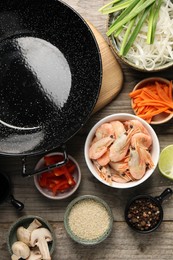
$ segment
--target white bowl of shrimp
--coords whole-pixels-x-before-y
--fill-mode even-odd
[[[98,180],[104,184],[116,188],[128,188],[137,186],[147,180],[154,172],[158,163],[160,152],[160,148],[159,141],[155,132],[151,126],[144,120],[134,115],[126,113],[116,113],[118,114],[113,114],[106,117],[97,122],[90,131],[86,139],[84,151],[86,163],[90,171],[96,178]]]

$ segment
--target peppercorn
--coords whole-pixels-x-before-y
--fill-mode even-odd
[[[129,207],[127,214],[127,218],[130,225],[138,230],[143,231],[147,231],[153,229],[158,223],[160,219],[161,213],[158,206],[155,202],[148,198],[141,198],[134,201],[133,201]]]

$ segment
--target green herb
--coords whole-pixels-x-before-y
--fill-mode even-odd
[[[128,0],[124,1],[120,1],[120,3],[116,4],[115,3],[112,7],[101,9],[100,9],[102,13],[103,14],[107,14],[116,12],[124,9],[128,7],[133,1],[134,0]],[[114,0],[113,2],[115,2]]]
[[[126,45],[124,49],[123,48],[123,53],[121,53],[125,56],[128,52],[131,47],[137,36],[140,31],[143,24],[144,23],[149,11],[149,8],[148,8],[144,10],[139,17],[139,18],[138,22],[129,39],[129,40]]]
[[[133,27],[135,22],[135,18],[133,18],[129,23],[128,27],[125,33],[122,44],[120,50],[119,54],[120,54],[121,57],[124,53],[124,50],[128,39],[131,32],[132,28]],[[115,35],[114,36],[115,38]]]
[[[112,24],[106,34],[108,35],[106,36],[110,36],[116,29],[115,28],[117,24],[118,23],[120,22],[127,17],[127,16],[137,4],[138,4],[139,0],[135,0],[131,3],[133,4],[130,4],[128,8],[127,8],[123,11],[122,12]]]
[[[155,11],[154,13],[155,8],[155,4],[154,2],[150,10],[148,24],[148,28],[147,39],[147,43],[150,44],[151,44],[152,33],[153,29],[153,23],[154,15]]]
[[[107,33],[108,37],[112,32],[112,30],[117,30],[117,29],[125,24],[141,12],[146,8],[152,4],[155,0],[146,0],[143,4],[143,0],[139,1],[140,0],[134,0],[134,2],[133,3],[137,1],[137,2],[141,3],[142,1],[142,4],[137,7],[134,7],[131,12],[126,15],[122,20],[117,22]],[[127,8],[128,9],[130,6]]]
[[[112,6],[113,6],[113,4],[117,3],[123,0],[115,0],[105,5],[98,10],[103,13],[106,8],[107,10],[107,7]]]
[[[157,23],[158,18],[160,9],[162,2],[162,0],[158,0],[158,4],[156,1],[155,5],[156,4],[155,12],[153,20],[152,32],[151,41],[150,43],[152,44],[154,41],[155,34]]]
[[[112,36],[116,38],[122,31],[126,27],[124,38],[122,44],[120,48],[120,55],[126,55],[133,44],[143,25],[146,20],[148,20],[148,24],[147,43],[151,45],[154,41],[155,34],[160,8],[163,0],[115,0],[107,4],[98,10],[105,14],[113,13],[115,17],[109,28],[107,32],[107,36],[114,35]]]

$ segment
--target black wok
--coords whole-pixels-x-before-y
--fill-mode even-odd
[[[102,68],[100,52],[96,41],[89,27],[79,14],[75,12],[72,8],[62,2],[54,0],[2,0],[0,3],[0,112],[0,155],[13,156],[22,156],[24,162],[27,156],[45,153],[59,147],[66,143],[70,138],[78,132],[88,119],[96,103],[100,90],[102,74]],[[24,175],[26,174],[24,165]]]

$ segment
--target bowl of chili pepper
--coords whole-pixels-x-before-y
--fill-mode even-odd
[[[40,174],[35,175],[34,178],[34,182],[36,187],[41,194],[50,199],[57,200],[59,200],[64,199],[72,195],[78,188],[80,184],[81,180],[81,171],[79,165],[75,159],[72,156],[68,155],[68,159],[66,164],[49,170]],[[37,170],[53,164],[55,164],[62,161],[63,159],[63,154],[61,153],[50,153],[41,158],[36,165],[35,169]]]

